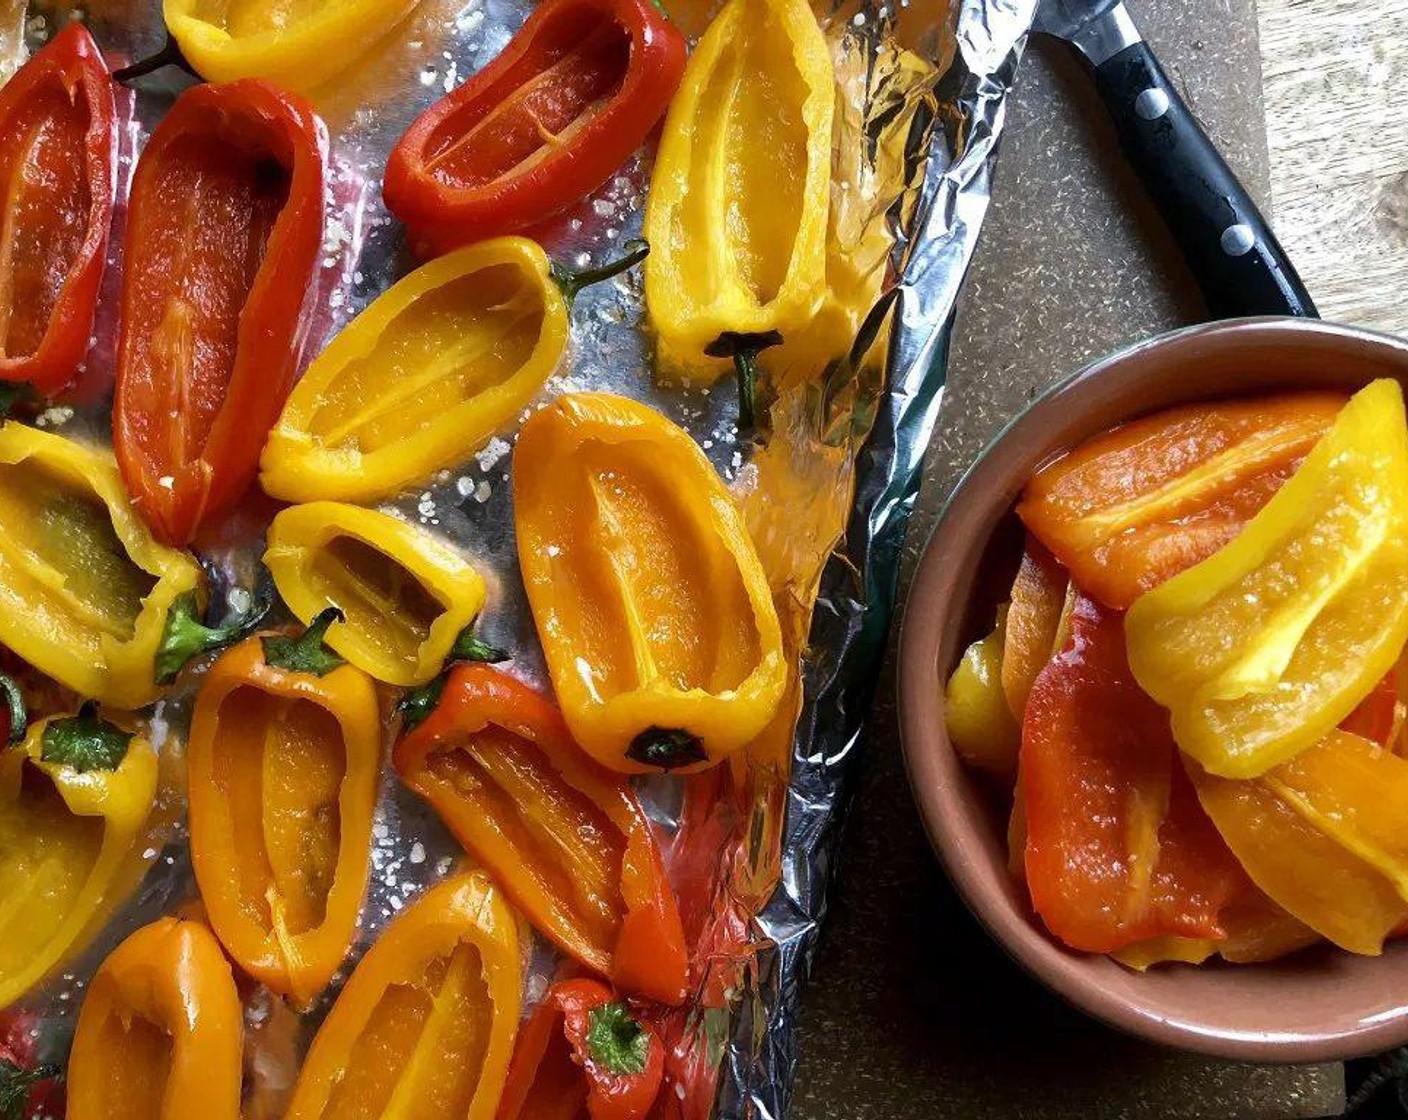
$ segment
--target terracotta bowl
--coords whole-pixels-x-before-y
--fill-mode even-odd
[[[1025,481],[1046,458],[1122,421],[1174,404],[1220,396],[1327,387],[1354,390],[1376,377],[1395,376],[1408,390],[1408,343],[1387,336],[1313,321],[1259,318],[1212,324],[1166,334],[1099,361],[1053,387],[1024,411],[981,455],[950,498],[919,564],[904,617],[898,668],[901,727],[909,778],[932,844],[970,908],[1017,961],[1079,1008],[1119,1028],[1163,1044],[1232,1059],[1307,1062],[1348,1058],[1408,1043],[1408,941],[1393,942],[1379,958],[1358,957],[1326,947],[1307,950],[1279,962],[1249,966],[1158,966],[1140,975],[1106,958],[1067,951],[1045,931],[1006,869],[1005,806],[961,765],[946,735],[943,683],[968,644],[986,631],[1017,567],[1022,535],[1011,508]]]

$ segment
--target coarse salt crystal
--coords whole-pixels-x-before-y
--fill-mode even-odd
[[[418,865],[424,863],[426,856],[424,845],[418,841],[413,844],[409,854],[409,861],[413,864]]]

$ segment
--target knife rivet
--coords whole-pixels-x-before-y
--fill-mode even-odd
[[[1247,254],[1255,245],[1255,234],[1249,226],[1240,223],[1225,228],[1220,237],[1220,244],[1223,252],[1229,256],[1238,257]]]
[[[1165,91],[1155,87],[1150,87],[1140,92],[1135,99],[1134,108],[1137,115],[1143,120],[1152,121],[1162,117],[1168,110],[1170,106],[1170,99]]]

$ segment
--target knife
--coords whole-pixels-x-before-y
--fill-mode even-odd
[[[1040,0],[1033,29],[1071,44],[1093,73],[1095,84],[1112,118],[1124,152],[1153,199],[1187,261],[1214,318],[1273,314],[1316,317],[1312,299],[1269,225],[1168,78],[1120,0]]]

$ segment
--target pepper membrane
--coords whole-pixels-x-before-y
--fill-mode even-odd
[[[125,482],[140,513],[160,539],[175,546],[189,543],[201,525],[239,500],[256,473],[260,449],[290,390],[306,332],[322,235],[327,131],[307,103],[263,81],[248,79],[227,84],[195,86],[183,93],[158,125],[140,158],[132,187],[125,251],[113,420],[114,447]]]
[[[589,196],[615,172],[663,116],[683,72],[687,50],[684,38],[650,0],[544,0],[493,61],[418,117],[393,149],[386,168],[384,194],[388,207],[407,225],[415,251],[427,257],[479,239],[522,231]]]
[[[82,23],[69,23],[0,89],[0,381],[27,383],[46,397],[59,392],[73,380],[87,351],[106,261],[117,171],[117,131],[112,87],[102,55]]]

